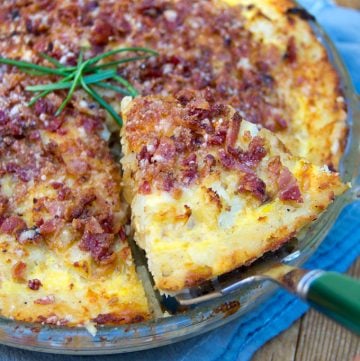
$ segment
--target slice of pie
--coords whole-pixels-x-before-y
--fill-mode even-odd
[[[269,131],[246,121],[230,107],[216,103],[210,94],[182,91],[175,97],[150,96],[136,99],[125,98],[121,104],[125,124],[122,130],[124,181],[124,194],[132,209],[132,220],[137,244],[145,250],[157,288],[164,292],[175,292],[249,263],[263,255],[266,251],[275,250],[292,237],[304,226],[315,219],[331,203],[335,196],[344,192],[347,186],[342,184],[338,174],[314,165],[303,159],[292,156],[281,142]]]

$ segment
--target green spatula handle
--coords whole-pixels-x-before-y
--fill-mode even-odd
[[[360,281],[339,273],[319,271],[314,270],[306,274],[298,284],[297,290],[308,303],[313,307],[359,335],[360,335]]]

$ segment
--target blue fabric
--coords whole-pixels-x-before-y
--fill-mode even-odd
[[[303,302],[280,290],[270,299],[255,310],[244,317],[206,334],[186,341],[156,349],[123,355],[91,357],[90,361],[148,361],[152,360],[163,361],[182,361],[186,360],[203,361],[220,361],[250,360],[254,352],[270,339],[289,327],[295,321],[306,312],[308,308]],[[335,43],[341,54],[350,72],[357,91],[360,92],[360,13],[352,10],[337,7],[328,0],[304,0],[300,2],[313,13]],[[307,268],[319,268],[344,272],[360,254],[360,201],[347,207],[342,213],[328,236],[312,258],[307,263]],[[24,360],[39,361],[80,361],[89,358],[41,354],[13,349],[5,346],[0,346],[0,361]]]

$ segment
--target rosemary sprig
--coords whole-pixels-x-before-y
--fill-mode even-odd
[[[116,67],[122,64],[146,59],[152,56],[156,56],[159,54],[154,50],[142,47],[126,47],[115,49],[85,60],[84,61],[82,50],[75,66],[68,66],[61,64],[58,60],[43,53],[38,54],[54,67],[44,66],[25,61],[18,60],[0,57],[0,64],[5,64],[13,66],[26,73],[37,76],[52,75],[62,77],[59,81],[43,84],[27,86],[25,90],[39,94],[33,97],[27,105],[32,106],[40,99],[55,91],[68,89],[68,93],[55,114],[56,117],[62,112],[73,96],[76,89],[81,88],[103,107],[114,119],[121,126],[123,121],[112,106],[103,99],[93,86],[110,90],[123,95],[137,96],[138,92],[128,81],[117,73]],[[125,52],[143,53],[140,55],[136,55],[98,64],[107,58]],[[111,83],[111,81],[118,83],[121,87]]]

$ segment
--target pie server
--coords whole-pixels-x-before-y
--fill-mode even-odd
[[[311,306],[360,336],[360,281],[339,273],[320,270],[307,270],[288,265],[279,261],[275,256],[271,256],[268,260],[261,259],[250,267],[246,267],[245,271],[240,269],[202,284],[196,287],[189,288],[174,296],[181,306],[189,306],[231,294],[235,294],[239,291],[254,285],[259,282],[268,281],[274,282],[281,286],[288,291],[301,298]]]

